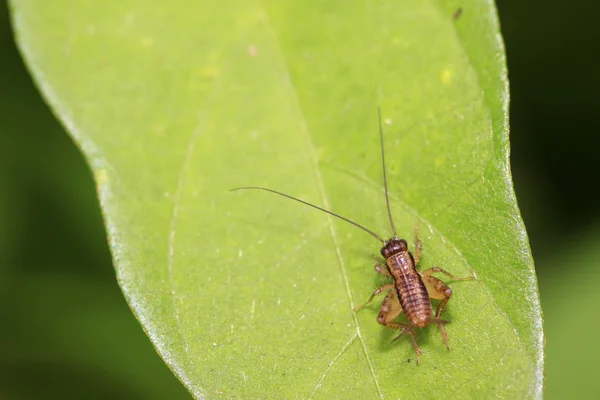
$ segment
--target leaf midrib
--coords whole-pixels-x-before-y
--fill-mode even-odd
[[[267,8],[262,4],[268,28],[273,39],[274,47],[281,60],[281,67],[289,78],[289,84],[293,105],[299,113],[299,119],[301,126],[301,131],[304,135],[306,139],[308,152],[318,188],[324,207],[327,209],[331,208],[327,197],[325,188],[318,164],[318,159],[315,148],[314,143],[307,127],[306,121],[297,92],[293,83],[293,78],[284,53],[280,45],[276,34],[270,21],[271,21]],[[380,398],[384,398],[382,390],[376,375],[375,370],[360,330],[359,323],[356,315],[353,311],[354,307],[354,302],[350,288],[349,281],[344,261],[333,224],[332,216],[328,214],[327,221],[331,238],[334,245],[339,266],[348,299],[353,322],[359,340],[370,372]],[[332,368],[328,363],[327,369]]]

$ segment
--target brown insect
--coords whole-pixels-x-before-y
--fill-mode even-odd
[[[452,18],[455,22],[462,14],[463,12],[463,9],[462,8],[458,8],[453,14]]]
[[[421,257],[422,245],[415,226],[415,250],[414,255],[409,251],[407,241],[398,237],[393,221],[388,195],[383,134],[380,109],[378,109],[379,127],[385,195],[389,220],[394,236],[388,240],[384,240],[371,230],[349,219],[325,209],[286,194],[271,189],[260,187],[241,187],[230,190],[262,190],[277,194],[307,205],[350,223],[368,233],[381,242],[383,246],[380,251],[381,255],[385,258],[385,263],[378,262],[374,267],[377,272],[387,277],[392,278],[394,282],[383,285],[374,291],[366,303],[354,309],[355,312],[371,303],[375,296],[388,292],[381,306],[377,320],[380,324],[400,331],[394,342],[408,333],[416,353],[416,362],[419,363],[419,355],[423,353],[417,344],[415,338],[415,327],[423,328],[432,323],[439,325],[444,345],[449,350],[447,334],[444,325],[450,322],[439,318],[448,302],[452,294],[452,290],[442,281],[432,274],[441,273],[455,280],[470,280],[474,277],[459,278],[438,267],[433,267],[421,272],[416,269]],[[430,299],[440,300],[434,318]],[[403,323],[394,321],[403,311],[409,323]]]

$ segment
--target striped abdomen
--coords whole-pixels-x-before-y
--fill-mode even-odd
[[[411,324],[423,328],[429,323],[431,317],[432,311],[429,295],[422,280],[415,267],[413,259],[409,252],[405,251],[393,255],[386,259],[389,270],[395,281],[395,285],[398,297],[403,310]]]

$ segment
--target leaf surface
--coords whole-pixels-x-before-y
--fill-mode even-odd
[[[543,341],[537,285],[526,235],[513,192],[508,161],[508,89],[503,48],[493,4],[475,0],[460,2],[464,14],[453,20],[458,3],[437,1],[373,2],[228,1],[175,1],[158,3],[139,0],[103,2],[12,0],[13,19],[20,47],[41,90],[85,154],[94,171],[119,281],[129,304],[164,359],[196,398],[399,398],[540,397]],[[425,248],[421,267],[439,266],[459,276],[476,275],[476,281],[450,283],[455,291],[446,312],[451,351],[446,351],[434,326],[418,332],[417,341],[425,352],[417,367],[409,340],[389,343],[398,334],[377,324],[377,304],[355,314],[352,310],[386,280],[371,269],[381,244],[350,225],[286,199],[265,192],[228,192],[232,187],[256,185],[280,190],[339,213],[387,237],[391,237],[383,191],[376,107],[382,106],[391,204],[399,235],[412,239],[416,223]]]

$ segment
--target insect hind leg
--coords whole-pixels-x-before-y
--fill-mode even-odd
[[[420,274],[425,285],[430,298],[441,300],[436,310],[435,317],[434,319],[430,319],[430,323],[434,323],[439,325],[442,336],[442,340],[447,349],[450,350],[445,326],[450,321],[441,320],[440,317],[441,313],[444,309],[452,295],[452,291],[450,287],[446,285],[443,281],[433,276],[425,274]],[[430,271],[428,270],[424,272]]]
[[[377,319],[378,323],[387,327],[401,331],[399,335],[391,341],[393,342],[399,339],[403,336],[407,334],[410,336],[412,344],[416,354],[416,362],[418,365],[419,359],[419,355],[423,353],[423,352],[416,343],[414,325],[400,323],[393,320],[403,312],[401,305],[395,291],[391,290],[387,295],[383,302]]]
[[[444,325],[450,322],[439,319],[442,311],[443,311],[452,295],[452,289],[441,280],[433,276],[434,273],[441,273],[454,280],[470,280],[475,278],[473,277],[458,277],[438,267],[433,267],[419,273],[430,297],[431,298],[441,300],[436,310],[435,318],[430,321],[439,325],[442,336],[442,340],[447,349],[450,350],[448,342],[447,333]]]
[[[445,346],[450,351],[447,334],[445,327],[445,325],[450,323],[450,321],[437,318],[433,318],[428,321],[428,323],[433,323],[438,325],[440,329],[442,336],[442,341]]]
[[[419,361],[419,355],[424,353],[420,348],[417,343],[415,339],[415,332],[414,325],[405,324],[397,323],[391,323],[397,326],[397,329],[401,330],[400,334],[391,341],[394,342],[398,340],[407,334],[409,335],[411,342],[415,351],[415,360],[418,365]],[[392,325],[387,325],[390,326]]]
[[[382,303],[379,314],[377,318],[378,323],[382,325],[390,327],[396,329],[400,329],[396,326],[401,324],[393,321],[396,317],[402,313],[403,311],[395,291],[390,290]]]

